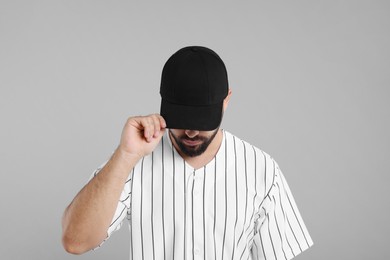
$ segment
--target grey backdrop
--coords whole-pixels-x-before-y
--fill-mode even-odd
[[[94,169],[108,157],[118,144],[123,125],[129,116],[159,112],[160,97],[158,93],[162,66],[173,52],[186,45],[205,45],[217,51],[226,63],[233,95],[223,123],[224,128],[264,150],[276,159],[284,172],[315,245],[297,259],[389,259],[389,174],[388,161],[389,154],[390,5],[388,1],[283,1],[209,2],[183,3],[169,1],[165,3],[135,3],[131,1],[8,1],[0,0],[0,158],[1,162],[0,189],[1,214],[0,259],[128,259],[129,236],[126,225],[100,249],[78,257],[65,253],[61,245],[61,217],[64,209],[85,183]]]

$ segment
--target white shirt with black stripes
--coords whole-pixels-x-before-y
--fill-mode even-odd
[[[127,218],[130,234],[130,260],[184,260],[209,259],[215,260],[268,259],[291,259],[311,246],[313,242],[302,219],[288,185],[278,165],[270,155],[233,135],[223,129],[223,139],[220,147],[214,158],[202,168],[194,169],[181,157],[172,144],[167,130],[154,151],[140,160],[129,174],[120,198],[111,224],[107,232],[107,240],[114,231],[118,230]],[[95,170],[91,178],[97,174],[108,160]]]

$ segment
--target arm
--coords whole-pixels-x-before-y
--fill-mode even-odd
[[[108,162],[95,177],[90,180],[76,196],[71,203],[65,210],[62,220],[62,242],[64,247],[67,252],[75,254],[81,254],[94,248],[100,244],[107,236],[107,231],[114,214],[119,198],[131,169],[135,166],[139,159],[148,154],[153,150],[160,140],[164,132],[165,123],[161,116],[157,115],[149,115],[151,116],[129,118],[123,130],[120,144]]]
[[[252,254],[252,258],[257,260],[266,259],[283,259],[288,260],[293,258],[314,244],[307,230],[285,178],[276,162],[272,158],[274,174],[273,182],[271,187],[264,199],[262,204],[259,209],[259,217],[256,221],[255,226],[255,233],[253,241]]]

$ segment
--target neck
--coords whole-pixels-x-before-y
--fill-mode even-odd
[[[213,159],[218,151],[221,145],[223,137],[223,134],[221,129],[220,128],[214,138],[205,151],[205,152],[200,155],[192,157],[184,154],[182,153],[174,139],[169,135],[170,139],[176,150],[180,155],[189,165],[195,169],[195,170],[203,167]]]

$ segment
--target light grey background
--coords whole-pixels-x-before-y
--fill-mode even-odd
[[[97,251],[76,257],[65,253],[60,242],[62,212],[96,167],[105,161],[118,144],[123,125],[129,116],[158,112],[160,103],[159,88],[162,66],[173,52],[187,45],[203,45],[214,49],[226,63],[233,95],[223,123],[223,128],[264,150],[276,159],[285,174],[315,245],[296,259],[389,259],[388,240],[389,230],[389,127],[390,3],[386,1],[250,1],[223,2],[199,1],[191,3],[168,2],[162,3],[136,3],[131,1],[8,1],[0,0],[0,160],[1,164],[0,187],[1,214],[0,259],[128,259],[129,236],[126,225]]]

